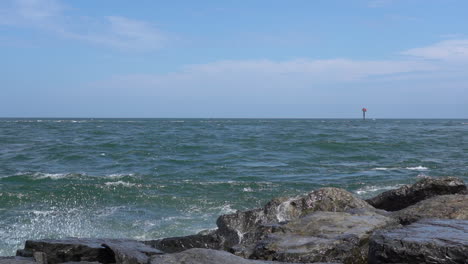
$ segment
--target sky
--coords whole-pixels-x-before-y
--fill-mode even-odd
[[[361,118],[361,107],[366,107],[369,118],[468,118],[468,0],[290,0],[214,1],[94,0],[0,0],[0,117],[59,117],[228,118]]]

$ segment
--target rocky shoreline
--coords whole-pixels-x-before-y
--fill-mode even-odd
[[[468,196],[467,187],[461,179],[453,177],[423,179],[415,184],[388,191],[368,200],[363,200],[342,189],[336,188],[324,188],[313,191],[303,196],[272,199],[264,207],[220,216],[216,222],[218,229],[184,237],[176,237],[147,241],[119,239],[69,238],[58,240],[47,239],[26,241],[24,249],[18,250],[15,257],[0,257],[0,264],[106,263],[129,264],[189,263],[194,264],[210,264],[313,263],[468,263]]]

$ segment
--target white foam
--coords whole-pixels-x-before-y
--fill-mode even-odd
[[[55,180],[67,178],[70,178],[78,176],[80,174],[66,173],[44,173],[38,172],[33,174],[33,177],[37,179],[50,179]]]
[[[291,202],[299,198],[297,197],[293,197],[284,202],[281,203],[277,208],[277,212],[276,217],[279,222],[283,222],[288,220],[292,220],[290,219],[291,213],[289,212],[293,211],[294,207],[291,204]]]
[[[428,168],[423,166],[418,166],[414,167],[406,167],[407,170],[412,170],[423,171],[428,170]]]
[[[400,168],[391,168],[381,167],[377,167],[372,169],[373,170],[379,170],[383,171],[390,170],[396,170]]]
[[[243,188],[243,191],[246,192],[253,192],[253,189],[249,187],[245,187],[247,188]]]
[[[127,176],[132,177],[136,174],[132,173],[114,173],[116,174],[110,174],[105,176],[108,178],[112,178],[117,179],[122,178]]]
[[[370,193],[389,190],[396,189],[404,185],[405,184],[395,184],[397,185],[381,186],[366,186],[359,189],[354,192],[359,195],[364,195]]]
[[[134,183],[131,183],[122,181],[118,181],[116,182],[106,182],[105,185],[110,186],[122,186],[127,187],[142,186]]]
[[[236,211],[236,210],[232,208],[230,204],[226,204],[222,206],[221,209],[220,213],[223,214],[228,214],[235,213]]]

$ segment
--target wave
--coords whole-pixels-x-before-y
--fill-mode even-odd
[[[420,166],[410,167],[404,167],[406,168],[398,167],[380,167],[372,168],[372,170],[384,171],[395,170],[400,170],[404,169],[409,170],[423,171],[430,170],[428,169],[430,168],[419,165]]]
[[[405,184],[397,184],[393,185],[381,186],[376,186],[374,185],[362,187],[355,191],[356,194],[360,195],[364,195],[377,192],[389,190],[396,189],[404,185]]]
[[[429,170],[429,168],[422,166],[417,166],[415,167],[406,167],[405,169],[409,170],[413,170],[422,171]]]
[[[398,170],[401,168],[391,168],[381,167],[377,167],[372,169],[373,170],[385,171],[390,170]]]
[[[91,175],[84,173],[55,173],[35,172],[19,172],[11,176],[8,177],[23,176],[29,177],[35,180],[46,179],[59,180],[59,179],[82,178],[95,178],[97,179],[102,178],[119,179],[127,177],[133,178],[137,174],[133,173],[116,173],[104,175]]]
[[[36,179],[51,179],[55,180],[67,178],[76,178],[82,176],[82,174],[72,173],[42,173],[39,172],[32,174],[32,177]]]
[[[116,182],[106,182],[105,185],[108,186],[116,186],[133,187],[139,187],[143,186],[141,184],[131,183],[122,181],[118,181]]]

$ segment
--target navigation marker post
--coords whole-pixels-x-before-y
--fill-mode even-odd
[[[365,115],[367,111],[367,109],[366,108],[362,108],[363,116],[363,120],[365,120]]]

